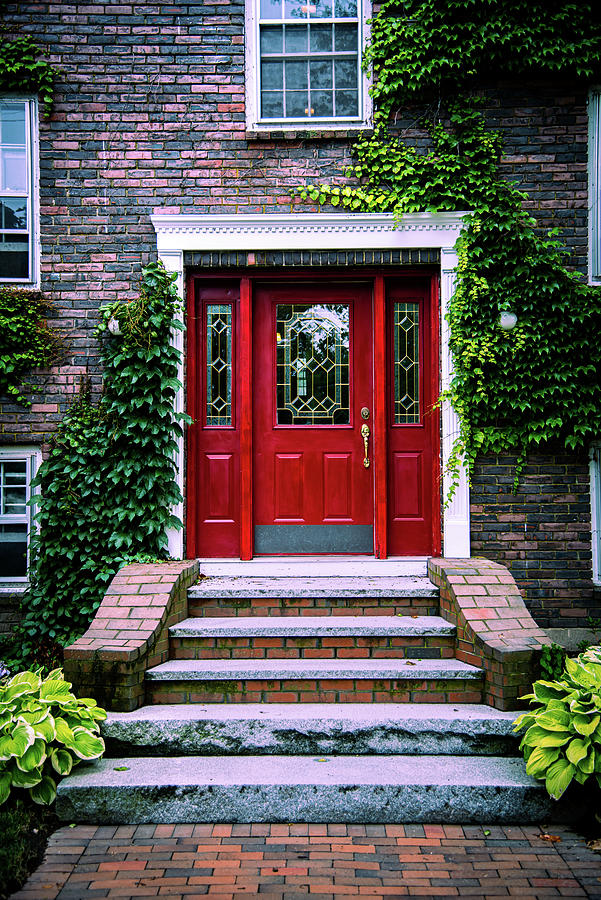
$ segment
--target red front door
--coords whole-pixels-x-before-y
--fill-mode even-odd
[[[301,285],[268,284],[256,286],[254,293],[253,328],[253,469],[254,553],[373,553],[373,470],[370,457],[373,422],[372,291],[367,284],[309,284]]]
[[[387,278],[377,273],[369,277],[298,278],[294,283],[281,277],[191,277],[188,286],[188,409],[195,422],[189,429],[186,501],[187,555],[249,558],[254,554],[374,553],[378,556],[425,556],[440,552],[439,412],[435,407],[439,389],[437,280],[429,273],[398,274]]]

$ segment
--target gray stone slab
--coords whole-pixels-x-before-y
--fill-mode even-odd
[[[428,557],[390,557],[385,560],[375,559],[373,555],[304,555],[255,557],[251,560],[244,560],[229,558],[198,558],[199,572],[206,576],[249,576],[253,577],[300,576],[342,577],[355,576],[370,576],[374,577],[387,576],[426,576]]]
[[[501,712],[481,704],[346,704],[183,704],[148,706],[130,713],[110,713],[101,727],[109,752],[114,755],[157,756],[165,755],[342,754],[361,754],[516,755],[519,738],[513,734],[512,725],[518,712]]]
[[[146,671],[146,678],[153,681],[171,681],[264,679],[365,679],[384,678],[420,680],[425,679],[460,679],[479,680],[483,675],[482,669],[453,659],[348,659],[294,659],[290,660],[252,659],[234,660],[171,660]]]
[[[79,767],[59,785],[56,810],[62,821],[104,823],[260,822],[465,823],[512,823],[566,821],[575,816],[574,804],[557,804],[549,799],[542,784],[526,775],[523,760],[494,757],[388,756],[348,756],[330,757],[249,756],[238,757],[123,758],[104,759],[88,767]]]
[[[186,619],[169,629],[171,636],[179,638],[285,636],[299,637],[346,636],[408,636],[454,636],[456,628],[439,616],[386,615],[382,616],[299,616],[281,617],[277,616],[219,617],[194,617]]]
[[[439,596],[438,590],[426,576],[331,576],[327,577],[304,575],[287,577],[252,576],[205,577],[189,589],[189,597],[197,599],[249,599],[262,597],[281,598],[382,598],[430,598]]]

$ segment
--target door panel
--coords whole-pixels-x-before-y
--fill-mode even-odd
[[[236,514],[236,498],[234,475],[234,458],[232,454],[205,454],[205,482],[207,494],[207,509],[205,521],[217,520],[234,523]]]
[[[257,285],[254,297],[253,374],[254,521],[255,553],[373,552],[373,470],[364,466],[361,407],[372,408],[372,325],[371,292],[367,285]]]
[[[390,279],[386,292],[386,312],[388,339],[388,551],[389,555],[431,555],[439,550],[439,500],[438,460],[439,412],[434,408],[438,395],[438,333],[432,299],[433,278]]]

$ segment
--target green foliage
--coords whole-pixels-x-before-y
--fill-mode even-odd
[[[49,116],[53,100],[54,82],[57,72],[49,63],[40,58],[41,51],[29,36],[22,36],[10,41],[4,40],[0,43],[0,93],[9,94],[38,93],[43,103],[44,114]]]
[[[374,70],[373,96],[382,113],[387,116],[403,103],[454,95],[481,85],[484,79],[517,76],[531,80],[557,75],[590,79],[599,74],[601,59],[601,14],[597,0],[569,2],[562,0],[402,0],[384,0],[380,12],[371,23],[371,40],[365,63]]]
[[[26,671],[19,673],[0,686],[0,806],[7,801],[13,789],[26,790],[35,804],[50,805],[56,797],[56,778],[68,775],[73,767],[82,760],[98,759],[104,752],[104,741],[99,735],[99,722],[106,718],[106,713],[91,699],[78,699],[70,692],[71,684],[65,681],[61,669],[53,670],[44,680],[37,672]]]
[[[175,320],[179,304],[173,278],[160,264],[151,264],[144,270],[140,297],[128,304],[118,304],[102,311],[103,322],[114,315],[120,320],[123,336],[110,336],[101,324],[104,389],[99,403],[95,406],[84,389],[55,433],[49,457],[41,466],[36,482],[40,489],[36,516],[40,531],[34,541],[30,591],[23,602],[24,616],[16,644],[19,662],[37,660],[40,644],[47,652],[57,645],[65,646],[85,631],[113,575],[124,564],[142,553],[153,559],[166,559],[167,528],[182,526],[169,510],[182,499],[174,477],[175,437],[182,432],[179,420],[186,418],[173,412],[180,353],[171,342],[172,329],[183,327]]]
[[[526,697],[535,708],[519,717],[515,723],[515,731],[526,730],[520,745],[526,761],[527,773],[538,779],[544,779],[548,793],[555,799],[559,799],[573,780],[581,784],[593,779],[601,788],[601,647],[594,647],[574,659],[566,658],[562,679],[555,681],[536,681],[533,686],[533,693]]]
[[[553,642],[551,645],[544,645],[541,651],[540,666],[542,679],[547,680],[556,680],[562,677],[567,652],[565,648]]]
[[[373,135],[361,138],[354,147],[356,162],[348,171],[355,185],[310,185],[300,190],[302,198],[355,211],[391,211],[398,218],[411,211],[469,210],[458,246],[457,286],[449,308],[450,344],[454,358],[454,377],[446,395],[459,416],[460,428],[449,464],[456,485],[461,458],[470,470],[477,455],[518,451],[517,481],[527,450],[549,441],[570,448],[582,447],[598,430],[596,410],[601,406],[600,292],[567,271],[556,235],[541,238],[523,207],[525,195],[500,175],[499,166],[503,148],[500,135],[489,130],[480,109],[481,99],[470,95],[468,88],[493,76],[539,77],[550,73],[591,77],[601,72],[601,18],[597,4],[517,0],[405,0],[401,8],[392,0],[386,0],[374,19],[367,63],[375,68],[374,99],[378,105]],[[428,134],[429,150],[405,144],[390,114],[418,101],[428,107],[417,123]],[[506,309],[517,313],[518,326],[511,333],[500,329],[499,316]]]
[[[34,366],[46,366],[58,360],[63,352],[59,335],[49,327],[45,318],[50,310],[49,302],[39,292],[3,286],[0,289],[0,394],[7,395],[14,401],[25,404],[29,402],[23,393],[23,375]]]

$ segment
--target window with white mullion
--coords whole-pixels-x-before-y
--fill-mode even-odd
[[[261,121],[279,121],[311,119],[356,120],[360,119],[360,25],[356,0],[321,0],[308,4],[293,0],[260,0],[260,17],[258,23],[258,38],[260,53],[259,96]]]
[[[16,99],[2,99],[0,103],[0,281],[27,282],[33,280],[32,175],[32,140],[31,101]]]
[[[21,581],[26,580],[28,564],[30,531],[30,511],[29,502],[31,495],[31,484],[37,462],[37,452],[20,452],[1,450],[0,455],[0,579],[5,579]]]

